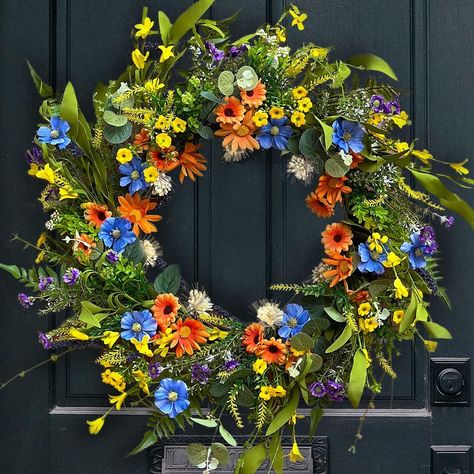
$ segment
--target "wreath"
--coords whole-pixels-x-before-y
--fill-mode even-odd
[[[391,363],[399,341],[420,338],[429,352],[436,350],[436,339],[451,339],[449,331],[430,319],[428,297],[437,296],[449,304],[438,273],[438,247],[433,222],[448,229],[455,219],[445,212],[452,209],[474,226],[474,210],[442,183],[447,180],[466,188],[472,184],[464,163],[446,163],[396,136],[411,121],[402,109],[396,88],[364,76],[367,69],[397,79],[386,61],[369,53],[331,62],[330,49],[308,43],[292,52],[286,44],[286,23],[302,31],[307,15],[292,5],[276,23],[236,40],[230,40],[229,20],[213,21],[202,18],[213,0],[198,0],[172,23],[162,10],[153,22],[144,8],[142,20],[133,29],[132,63],[118,79],[97,87],[93,96],[96,120],[92,127],[79,109],[72,83],[58,96],[30,66],[32,77],[43,101],[40,110],[42,121],[28,154],[29,174],[46,183],[39,199],[49,217],[36,244],[26,243],[37,250],[36,266],[28,270],[12,265],[0,265],[34,293],[17,295],[22,307],[40,306],[40,315],[67,310],[70,315],[60,326],[38,337],[45,349],[54,351],[51,361],[80,348],[99,350],[96,362],[102,366],[102,380],[109,390],[110,409],[97,419],[88,422],[90,434],[99,434],[109,413],[126,405],[149,408],[148,430],[132,454],[195,423],[215,432],[215,441],[209,446],[194,443],[187,448],[190,462],[208,472],[230,461],[226,445],[236,446],[231,430],[251,428],[235,472],[253,474],[267,457],[275,473],[282,473],[286,455],[292,463],[303,460],[296,441],[297,406],[302,402],[311,408],[310,431],[313,435],[325,407],[346,399],[356,408],[365,389],[379,394],[383,376],[397,377]],[[324,229],[321,240],[325,254],[306,282],[272,285],[280,299],[255,302],[256,323],[246,324],[213,303],[204,290],[183,281],[178,265],[167,265],[154,235],[161,217],[156,213],[175,193],[173,179],[194,181],[206,172],[206,161],[199,144],[216,136],[222,141],[223,160],[236,163],[249,158],[254,150],[279,150],[293,181],[312,188],[305,205],[319,218],[332,218],[338,206],[345,216]],[[184,54],[192,61],[183,81],[169,86],[171,74]],[[284,453],[280,439],[287,429],[294,440],[290,453]],[[147,276],[153,268],[160,272],[152,282]],[[231,418],[236,426],[231,429],[223,424]],[[426,191],[412,188],[414,180]]]

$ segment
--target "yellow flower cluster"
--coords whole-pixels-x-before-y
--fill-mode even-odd
[[[106,369],[101,375],[103,383],[110,385],[120,392],[124,391],[126,387],[126,384],[122,375],[116,372],[112,372],[110,369]]]
[[[267,401],[271,399],[276,397],[281,398],[285,397],[287,392],[286,391],[280,384],[276,387],[266,386],[262,386],[260,389],[259,397],[264,400]]]

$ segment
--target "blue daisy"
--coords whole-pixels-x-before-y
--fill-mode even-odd
[[[288,139],[293,133],[291,126],[287,125],[288,120],[287,116],[280,119],[270,119],[268,124],[261,127],[259,133],[256,138],[263,149],[277,148],[279,150],[283,150],[287,148]]]
[[[110,248],[117,253],[121,253],[128,244],[135,242],[136,236],[131,229],[131,223],[126,219],[118,217],[111,217],[106,219],[102,225],[98,236],[104,243],[106,247]]]
[[[52,145],[57,145],[60,150],[65,149],[72,140],[66,135],[70,128],[70,126],[67,121],[61,120],[61,118],[57,116],[53,116],[50,120],[50,127],[42,126],[38,129],[37,134],[39,141],[43,143],[48,143]]]
[[[288,339],[300,332],[301,332],[305,324],[309,321],[310,317],[309,312],[301,306],[297,304],[288,304],[284,312],[282,321],[282,325],[278,331],[279,336],[285,339]]]
[[[165,378],[160,382],[160,386],[155,392],[155,404],[159,410],[171,418],[175,418],[179,414],[186,410],[189,406],[187,385],[182,380],[174,380],[170,378]]]
[[[157,326],[157,322],[148,310],[141,311],[125,312],[121,320],[121,327],[123,330],[121,334],[122,339],[129,340],[133,338],[141,341],[145,335],[152,337],[156,334]]]
[[[119,166],[119,170],[124,176],[120,180],[120,185],[123,187],[129,186],[129,190],[130,194],[133,194],[147,188],[148,185],[145,180],[143,172],[144,169],[147,165],[143,163],[138,157],[134,157],[130,163],[125,163]]]
[[[332,140],[334,144],[347,153],[351,150],[356,153],[360,153],[364,148],[362,141],[365,134],[363,129],[360,123],[339,119],[333,122],[333,131]]]
[[[369,272],[371,273],[382,274],[384,273],[385,269],[382,262],[387,260],[387,255],[384,249],[382,253],[379,253],[374,250],[370,250],[368,246],[364,243],[360,243],[358,247],[358,253],[360,257],[360,261],[358,265],[358,270],[364,273]]]
[[[410,265],[413,269],[426,267],[425,255],[429,253],[429,250],[426,245],[422,242],[418,233],[411,233],[410,238],[411,242],[404,242],[399,249],[408,254],[408,257]]]

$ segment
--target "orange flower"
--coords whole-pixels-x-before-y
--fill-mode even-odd
[[[240,92],[242,103],[251,107],[258,107],[262,105],[266,98],[266,88],[264,84],[259,81],[255,88],[249,91],[241,90]]]
[[[81,205],[85,209],[84,214],[85,219],[93,226],[97,228],[100,228],[106,219],[112,216],[112,212],[109,211],[106,205],[97,204],[89,202]]]
[[[348,251],[351,244],[352,246],[352,240],[353,234],[350,227],[340,222],[336,222],[338,223],[328,224],[325,229],[321,234],[322,238],[321,242],[323,243],[325,250],[327,250],[339,253],[343,251]]]
[[[179,163],[181,164],[181,168],[179,178],[180,182],[183,183],[185,177],[189,177],[192,181],[196,181],[196,176],[203,176],[202,171],[205,171],[207,169],[205,165],[206,161],[203,155],[198,152],[200,145],[190,142],[186,142],[184,150],[179,157]]]
[[[250,353],[255,353],[259,345],[262,341],[263,337],[263,327],[257,323],[253,323],[246,327],[243,334],[242,343],[246,347],[246,351]]]
[[[214,111],[217,117],[215,121],[227,124],[237,124],[244,119],[245,109],[241,102],[235,97],[231,96],[225,98],[223,103],[216,107],[215,111]]]
[[[178,358],[182,357],[185,353],[189,355],[193,355],[193,349],[197,350],[200,348],[199,344],[206,343],[209,334],[203,324],[203,323],[195,319],[189,318],[185,320],[180,319],[172,325],[173,335],[173,339],[170,345],[170,348],[176,348],[176,355]]]
[[[322,261],[326,264],[334,267],[335,268],[326,271],[322,274],[325,279],[333,278],[330,284],[330,288],[331,287],[335,286],[338,282],[347,278],[351,275],[353,268],[352,260],[351,257],[346,257],[336,252],[327,251],[328,258],[323,258]]]
[[[133,143],[136,146],[141,150],[139,151],[144,151],[148,150],[149,147],[150,137],[148,130],[142,128],[140,132],[139,133],[135,135]]]
[[[177,158],[178,153],[176,152],[174,147],[171,147],[165,150],[157,149],[150,150],[147,157],[151,160],[154,165],[158,170],[166,173],[171,171],[177,168],[180,164]]]
[[[350,169],[354,169],[358,167],[358,165],[364,161],[364,157],[361,154],[350,151],[351,157],[352,155],[353,160],[350,166]]]
[[[275,363],[279,365],[284,365],[287,352],[287,350],[285,345],[280,338],[276,340],[273,336],[270,340],[263,340],[256,351],[256,355],[260,357],[268,363]]]
[[[305,201],[309,209],[320,218],[327,218],[331,217],[334,213],[334,207],[329,204],[326,199],[320,199],[314,191],[306,197]]]
[[[337,201],[338,202],[342,201],[342,194],[346,194],[351,192],[353,190],[349,187],[344,185],[344,182],[349,178],[345,177],[335,178],[325,174],[319,178],[319,184],[316,190],[316,194],[320,199],[325,198],[330,205],[334,205]]]
[[[78,237],[76,233],[76,239],[74,242],[73,249],[75,252],[79,252],[88,257],[91,255],[92,251],[96,246],[96,244],[93,239],[86,234],[82,233]]]
[[[256,130],[256,126],[252,120],[252,112],[248,110],[241,124],[234,125],[227,123],[221,125],[221,129],[215,132],[215,136],[225,137],[223,141],[223,147],[230,146],[233,153],[239,150],[256,150],[260,148],[258,141],[251,134]]]
[[[160,221],[162,217],[158,215],[148,215],[148,212],[152,210],[156,207],[156,203],[152,203],[149,199],[141,199],[139,194],[135,193],[132,197],[128,192],[125,197],[121,196],[118,197],[119,203],[122,205],[117,208],[121,216],[129,220],[133,225],[133,231],[138,237],[140,233],[140,229],[147,234],[158,231],[156,227],[152,222]]]
[[[179,300],[173,294],[168,293],[164,294],[161,294],[156,297],[154,304],[151,309],[152,313],[160,328],[161,332],[163,332],[168,328],[171,323],[175,322],[178,312],[180,308]]]
[[[360,290],[350,296],[350,301],[355,303],[359,306],[362,303],[368,301],[370,296],[368,291],[366,290]]]

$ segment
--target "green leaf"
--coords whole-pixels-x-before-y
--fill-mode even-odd
[[[314,114],[314,117],[320,125],[322,129],[324,136],[324,145],[326,150],[328,150],[332,144],[333,128],[325,123],[320,119],[316,116]]]
[[[108,124],[116,127],[120,127],[125,125],[128,121],[127,117],[123,116],[124,115],[119,115],[114,112],[110,110],[105,110],[103,116],[103,120]]]
[[[368,53],[353,56],[346,61],[349,65],[367,70],[377,71],[382,73],[395,80],[399,80],[395,73],[391,67],[386,61],[379,57],[375,55]]]
[[[299,149],[302,154],[307,158],[315,158],[319,155],[317,154],[319,143],[319,135],[317,131],[313,128],[309,128],[303,132],[300,138],[299,145]]]
[[[339,349],[347,343],[350,339],[352,335],[352,330],[349,324],[347,324],[344,329],[340,335],[329,348],[326,349],[326,353],[331,353]]]
[[[346,322],[346,321],[345,317],[341,314],[333,307],[325,307],[324,310],[328,315],[330,318],[337,322]]]
[[[137,239],[134,243],[127,245],[122,255],[128,260],[136,264],[140,263],[144,261],[146,257],[145,255],[143,246],[140,239]]]
[[[190,420],[202,426],[210,428],[214,428],[217,427],[217,423],[215,420],[211,419],[206,419],[190,417]]]
[[[315,434],[320,421],[321,421],[323,414],[323,409],[318,405],[311,410],[310,421],[310,426],[309,435],[312,436]]]
[[[405,332],[405,331],[415,320],[416,315],[417,311],[418,301],[414,291],[412,293],[411,300],[409,305],[400,324],[399,331],[401,333]]]
[[[215,95],[215,94],[210,91],[201,91],[200,96],[212,102],[219,104],[223,101]]]
[[[8,265],[1,263],[0,264],[0,269],[2,269],[7,272],[11,274],[15,279],[19,279],[21,276],[21,271],[19,267],[15,265]]]
[[[254,89],[258,83],[259,79],[254,69],[250,66],[243,66],[236,72],[236,81],[238,86],[242,89],[248,91]]]
[[[200,443],[191,443],[186,447],[186,452],[188,459],[192,465],[196,466],[206,461],[207,461],[208,449],[206,446]]]
[[[350,76],[351,72],[350,68],[344,63],[342,62],[338,62],[337,67],[337,74],[333,81],[332,85],[330,86],[333,88],[339,88],[343,86],[345,80]]]
[[[211,456],[217,459],[222,467],[226,466],[230,461],[230,457],[229,452],[226,446],[221,443],[217,442],[213,442],[211,445]]]
[[[255,474],[263,462],[266,458],[266,448],[264,443],[261,443],[254,446],[247,451],[244,451],[243,455],[239,460],[236,469],[236,474]]]
[[[340,159],[332,157],[326,161],[325,165],[325,169],[326,173],[332,177],[337,178],[344,177],[349,170],[351,168],[347,165]]]
[[[207,140],[209,140],[213,139],[214,135],[214,133],[210,127],[205,125],[202,125],[198,130],[198,134],[203,138]]]
[[[165,12],[161,11],[158,12],[158,17],[159,29],[162,41],[165,47],[166,46],[168,45],[168,39],[170,30],[172,26],[171,22],[169,18],[166,14]]]
[[[157,276],[155,280],[154,285],[155,290],[159,293],[168,293],[177,294],[181,283],[181,279],[180,268],[178,265],[174,264],[167,267]]]
[[[41,78],[34,69],[29,61],[27,61],[28,68],[34,84],[41,98],[48,98],[53,96],[53,90],[51,86],[43,82]]]
[[[225,70],[221,72],[218,78],[218,88],[221,93],[225,96],[229,96],[233,94],[234,88],[234,74],[230,71]]]
[[[310,361],[311,363],[308,369],[308,373],[311,373],[319,371],[322,368],[323,364],[323,359],[320,355],[316,354],[310,354]]]
[[[138,446],[128,453],[128,457],[136,454],[146,449],[151,446],[157,442],[157,436],[154,431],[146,431],[142,439],[138,445]]]
[[[429,315],[425,305],[422,303],[418,303],[416,310],[416,321],[420,321],[425,322],[429,319],[428,318]]]
[[[297,351],[302,352],[300,351],[305,351],[310,350],[313,346],[313,340],[309,335],[302,332],[300,332],[294,336],[290,339],[291,347]]]
[[[248,407],[253,407],[255,404],[255,398],[254,394],[250,388],[245,385],[242,385],[239,389],[236,396],[236,402],[239,406]]]
[[[324,354],[326,350],[329,346],[330,344],[328,340],[324,337],[322,336],[318,336],[315,340],[313,348],[314,353],[319,354]]]
[[[70,130],[68,134],[74,141],[77,137],[78,125],[78,106],[77,99],[74,88],[71,82],[68,82],[65,89],[62,100],[61,104],[60,113],[62,119],[68,122],[70,126]]]
[[[391,288],[392,282],[392,281],[388,279],[376,279],[369,283],[368,290],[371,297],[374,298],[378,297],[385,293],[390,286]]]
[[[199,0],[194,3],[179,16],[169,30],[168,39],[168,44],[176,44],[196,23],[211,6],[214,2],[214,0]]]
[[[321,331],[325,331],[325,330],[329,329],[330,325],[330,321],[328,319],[324,318],[315,318],[311,320],[315,323],[316,328]]]
[[[111,125],[107,124],[104,128],[103,133],[105,138],[109,143],[114,144],[120,144],[124,142],[131,136],[132,130],[132,125],[129,121],[123,126],[119,127],[115,127]]]
[[[266,433],[266,437],[274,433],[287,423],[290,419],[295,413],[298,406],[299,398],[300,393],[298,389],[294,389],[291,394],[289,399],[287,405],[282,408],[276,415],[268,427]]]
[[[427,321],[422,321],[422,323],[425,327],[430,337],[437,339],[452,339],[452,335],[450,333],[446,328],[439,324],[433,322]]]
[[[222,424],[220,424],[219,427],[219,432],[223,439],[230,445],[235,447],[237,446],[237,442],[233,436],[226,430]]]
[[[101,326],[100,322],[107,317],[107,313],[103,312],[107,310],[94,304],[89,301],[81,301],[81,311],[78,319],[82,321],[87,324],[87,328],[94,327],[100,328]]]
[[[358,349],[354,356],[353,364],[350,375],[350,378],[347,390],[347,395],[349,400],[354,408],[358,407],[363,391],[365,386],[367,374],[366,361],[366,357],[364,353],[361,349]]]
[[[270,464],[269,469],[272,468],[275,474],[283,474],[284,462],[284,456],[281,442],[281,438],[279,433],[275,433],[271,440],[269,444],[268,452],[268,456]]]

